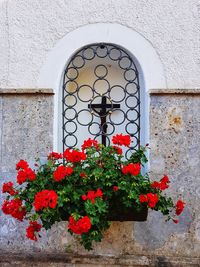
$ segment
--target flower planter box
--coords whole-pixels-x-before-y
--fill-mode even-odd
[[[148,212],[148,208],[146,207],[139,211],[133,209],[132,207],[127,209],[123,208],[117,206],[117,207],[111,209],[110,208],[108,218],[107,216],[108,221],[121,221],[119,222],[128,221],[136,221],[140,222],[145,221],[147,220]],[[63,221],[68,221],[70,214],[64,213],[61,212],[63,211],[60,211],[61,217]]]
[[[185,203],[179,199],[175,206],[171,198],[162,195],[162,191],[168,188],[170,183],[169,179],[165,174],[160,181],[151,182],[147,175],[141,175],[141,165],[146,163],[147,159],[145,155],[145,147],[140,148],[132,154],[129,160],[124,161],[123,150],[118,146],[124,146],[129,147],[131,143],[131,136],[119,134],[112,138],[113,145],[106,147],[91,139],[85,140],[82,146],[82,150],[76,149],[66,149],[63,154],[53,152],[48,155],[48,162],[44,164],[35,164],[37,170],[32,170],[26,161],[21,160],[16,164],[17,176],[17,183],[20,185],[26,182],[26,185],[15,188],[13,182],[4,183],[2,191],[8,195],[2,206],[3,212],[21,221],[25,219],[29,220],[29,225],[26,230],[26,236],[32,240],[37,241],[41,228],[49,229],[55,222],[64,221],[69,221],[68,226],[68,230],[71,234],[81,235],[80,243],[88,250],[92,249],[93,241],[98,242],[102,240],[104,231],[108,229],[110,225],[109,221],[135,221],[142,222],[147,220],[148,208],[159,210],[170,218],[176,223],[179,221],[173,216],[177,216],[182,213]],[[173,208],[176,208],[175,215],[171,216]]]
[[[132,208],[126,209],[119,209],[117,206],[114,210],[110,210],[110,215],[108,216],[108,220],[111,221],[121,221],[119,222],[126,221],[141,221],[139,222],[145,221],[147,220],[148,210],[146,207],[143,210],[139,211],[133,210]]]
[[[136,205],[133,201],[133,203],[131,207],[125,207],[121,202],[117,196],[113,197],[112,196],[112,200],[110,202],[109,214],[108,219],[110,221],[146,221],[147,219],[148,212],[148,208],[145,206],[141,207],[141,209],[139,210],[135,209]]]

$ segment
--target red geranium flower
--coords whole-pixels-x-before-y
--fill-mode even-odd
[[[130,140],[130,135],[115,134],[117,135],[113,136],[112,140],[113,144],[115,144],[120,146],[124,145],[124,146],[128,147],[130,146],[131,138]]]
[[[34,171],[30,168],[29,168],[25,169],[25,170],[27,177],[27,179],[31,180],[29,181],[34,181],[36,179],[36,175]]]
[[[82,198],[85,202],[87,199],[90,199],[93,204],[95,201],[96,195],[95,191],[91,191],[93,190],[89,191],[88,191],[87,195],[83,195]]]
[[[70,176],[73,172],[73,168],[64,166],[58,166],[56,170],[55,171],[54,170],[53,177],[56,182],[58,182],[62,180],[67,176]]]
[[[2,193],[9,193],[10,195],[14,195],[18,193],[15,189],[14,191],[13,184],[12,182],[7,182],[9,183],[4,183],[2,189]]]
[[[62,154],[60,153],[55,152],[51,152],[48,156],[48,160],[53,160],[62,159]]]
[[[162,179],[161,178],[160,182],[154,181],[151,185],[152,188],[156,189],[160,189],[162,191],[168,188],[169,187],[168,183],[170,183],[170,181],[168,177],[169,176],[164,175]]]
[[[159,187],[161,191],[162,191],[168,188],[170,186],[168,184],[164,183],[161,182]]]
[[[20,185],[21,184],[25,182],[29,179],[30,181],[34,181],[36,179],[36,175],[34,171],[30,168],[26,168],[24,169],[19,171],[17,175],[17,181]]]
[[[82,160],[85,160],[86,158],[86,154],[83,152],[82,152],[75,150],[66,149],[64,153],[63,154],[64,158],[66,158],[66,160],[74,163],[79,162]]]
[[[58,196],[54,190],[43,190],[39,192],[35,195],[34,204],[35,210],[38,211],[44,208],[48,208],[49,207],[53,209],[56,207],[57,203]]]
[[[160,183],[156,181],[155,180],[152,184],[151,182],[151,187],[155,189],[160,189]]]
[[[103,193],[99,187],[96,192],[92,190],[90,191],[88,191],[87,195],[82,195],[82,198],[85,202],[88,198],[93,204],[95,202],[95,198],[100,197],[98,198],[102,198],[103,197]]]
[[[123,166],[122,169],[122,173],[125,174],[130,174],[134,176],[138,175],[140,173],[140,169],[141,169],[140,163],[131,163],[126,166]]]
[[[115,191],[115,192],[119,190],[119,187],[117,186],[113,186],[113,191]]]
[[[82,146],[82,150],[84,150],[93,146],[94,147],[97,149],[99,149],[99,145],[97,141],[98,140],[94,140],[90,138],[86,140],[85,140]]]
[[[68,228],[73,232],[76,234],[78,234],[87,233],[90,229],[92,225],[91,224],[90,218],[87,216],[85,216],[76,221],[74,220],[73,216],[70,216],[69,219],[69,223]]]
[[[145,194],[147,195],[140,195],[139,198],[141,203],[143,203],[147,202],[149,207],[152,208],[154,208],[156,205],[159,199],[157,194],[149,193]]]
[[[170,183],[170,181],[167,175],[164,175],[162,179],[161,178],[160,182],[167,184],[165,183]]]
[[[83,172],[81,172],[80,175],[81,178],[85,178],[86,176],[87,175]]]
[[[16,170],[23,169],[25,169],[29,167],[28,163],[25,161],[21,159],[16,165]]]
[[[148,199],[146,195],[140,195],[139,198],[141,203],[148,202]]]
[[[41,230],[42,226],[43,225],[39,224],[35,221],[30,221],[30,223],[27,229],[26,230],[26,234],[27,238],[28,238],[32,240],[37,241],[37,235],[36,237],[35,232],[39,232]]]
[[[181,201],[183,200],[178,200],[176,204],[176,214],[177,216],[181,214],[184,209],[185,205],[185,202]]]
[[[22,170],[20,170],[17,175],[17,180],[18,184],[21,184],[25,182],[27,178],[26,173]]]
[[[4,202],[2,206],[2,211],[6,214],[10,215],[15,218],[19,220],[19,221],[23,221],[24,216],[26,215],[26,211],[24,206],[22,206],[22,201],[19,199],[14,199],[10,201],[6,200]]]
[[[147,195],[148,201],[148,205],[150,208],[154,208],[156,205],[159,199],[157,194],[149,193]]]
[[[102,198],[103,197],[103,193],[99,187],[96,192],[96,197]]]
[[[116,146],[111,146],[116,150],[117,154],[121,155],[122,153],[122,149],[120,147]]]

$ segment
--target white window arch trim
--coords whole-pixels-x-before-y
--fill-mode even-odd
[[[131,55],[138,70],[141,92],[140,96],[141,98],[141,144],[143,145],[149,142],[149,95],[148,91],[151,89],[163,88],[167,88],[166,81],[162,64],[160,58],[151,44],[147,39],[137,32],[127,27],[118,24],[102,23],[95,24],[92,24],[80,27],[64,36],[48,54],[46,61],[42,67],[40,73],[37,86],[39,88],[52,88],[54,91],[54,114],[53,137],[53,149],[56,151],[62,151],[62,115],[62,104],[63,76],[66,67],[73,54],[86,45],[97,43],[111,43],[122,47]]]

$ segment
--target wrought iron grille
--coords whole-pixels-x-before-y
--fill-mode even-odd
[[[83,139],[91,137],[97,139],[105,145],[110,144],[110,140],[113,134],[120,133],[125,133],[130,134],[132,141],[131,147],[125,151],[127,159],[131,150],[136,150],[140,143],[140,91],[138,71],[130,55],[123,49],[113,44],[101,43],[86,46],[73,55],[65,70],[63,85],[63,99],[62,103],[63,121],[63,150],[77,146],[81,146]]]

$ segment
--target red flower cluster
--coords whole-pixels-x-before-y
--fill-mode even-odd
[[[140,163],[131,163],[126,166],[123,166],[122,171],[123,174],[130,174],[134,176],[138,175],[140,173],[140,169],[141,169]]]
[[[28,163],[25,161],[21,159],[16,165],[16,170],[23,169],[25,169],[29,167]]]
[[[159,189],[162,191],[168,188],[169,187],[168,183],[169,185],[170,181],[167,175],[164,175],[162,179],[161,178],[160,182],[154,181],[151,185],[152,188]]]
[[[97,149],[99,148],[99,144],[98,144],[97,140],[93,140],[90,138],[86,140],[85,140],[82,146],[82,150],[84,150],[93,146],[94,147]]]
[[[25,182],[29,179],[30,181],[34,181],[36,179],[36,175],[34,171],[30,168],[26,168],[23,170],[19,170],[19,171],[17,175],[17,181],[20,185],[21,184]]]
[[[121,155],[122,153],[122,149],[120,147],[116,146],[111,146],[116,150],[117,154]]]
[[[53,177],[56,182],[58,182],[62,180],[67,176],[70,176],[73,172],[73,168],[64,166],[58,166],[56,170],[55,171],[54,170]]]
[[[43,190],[39,192],[35,195],[34,204],[35,210],[38,211],[44,208],[49,208],[47,207],[54,208],[55,208],[57,204],[57,202],[58,196],[54,190]]]
[[[80,175],[81,178],[84,178],[88,176],[83,172],[81,172]]]
[[[92,191],[88,191],[87,195],[82,195],[82,198],[85,202],[87,199],[91,200],[92,204],[93,203],[95,202],[95,198],[100,197],[98,198],[102,198],[103,197],[103,193],[99,187],[96,192],[91,190]]]
[[[64,153],[63,154],[63,155],[66,159],[68,161],[76,163],[74,162],[80,162],[81,160],[85,160],[86,158],[86,154],[83,152],[82,152],[75,150],[66,149]]]
[[[30,181],[34,181],[36,179],[36,175],[34,171],[30,168],[29,167],[28,163],[26,161],[22,160],[20,160],[16,165],[16,170],[19,170],[17,176],[17,181],[20,185],[21,184],[25,182],[29,179]]]
[[[113,191],[115,191],[115,192],[119,190],[119,187],[117,186],[113,186]]]
[[[176,214],[177,216],[181,214],[184,209],[185,205],[185,202],[181,201],[183,200],[178,200],[176,204]]]
[[[26,215],[26,211],[24,206],[22,206],[22,201],[19,199],[14,199],[10,201],[6,200],[4,202],[2,206],[2,210],[5,214],[10,215],[15,218],[19,220],[19,221],[23,221],[24,216]]]
[[[37,241],[37,235],[36,237],[35,232],[39,232],[41,230],[42,226],[43,225],[39,224],[35,221],[30,221],[30,224],[26,230],[26,234],[27,238],[28,238],[32,240]]]
[[[2,193],[9,193],[10,195],[14,195],[18,193],[13,187],[13,183],[11,182],[7,182],[9,183],[4,183],[2,189]]]
[[[124,146],[128,147],[130,146],[131,138],[130,140],[130,135],[126,135],[118,134],[115,136],[113,136],[112,140],[113,144],[119,145],[120,146],[124,145]]]
[[[70,216],[69,219],[69,223],[68,227],[70,230],[76,234],[78,234],[87,233],[90,229],[92,225],[91,224],[90,218],[88,216],[84,216],[84,217],[76,221],[74,220],[73,216]]]
[[[159,199],[157,194],[149,193],[145,194],[147,195],[141,195],[139,196],[141,204],[142,203],[147,202],[149,207],[152,208],[154,208],[159,200]]]
[[[53,160],[62,159],[62,154],[60,153],[55,152],[51,152],[48,156],[48,160]]]

